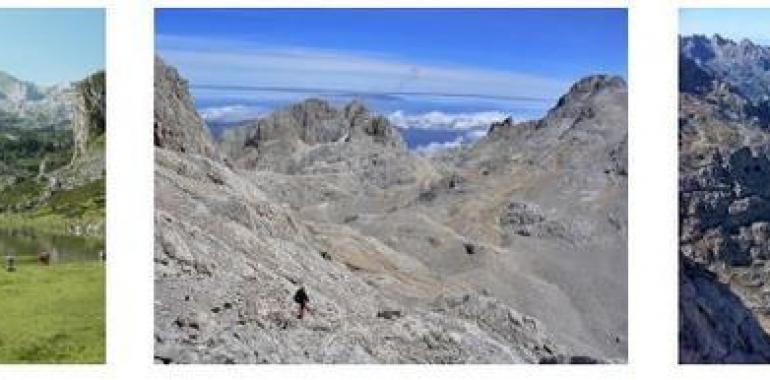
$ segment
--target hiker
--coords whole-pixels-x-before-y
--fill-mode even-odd
[[[38,262],[42,265],[46,265],[46,266],[50,264],[50,261],[51,257],[50,253],[43,251],[45,252],[41,252],[37,257]]]
[[[306,310],[309,311],[308,302],[309,304],[309,298],[303,285],[297,291],[294,296],[294,300],[299,306],[298,314],[297,318],[302,319]]]

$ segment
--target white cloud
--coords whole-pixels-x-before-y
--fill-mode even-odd
[[[486,136],[487,132],[487,129],[472,129],[454,139],[454,140],[442,142],[431,142],[427,144],[418,146],[413,149],[419,154],[428,155],[432,155],[445,150],[459,147],[463,145],[473,143]]]
[[[264,115],[267,111],[264,107],[254,106],[249,106],[236,104],[234,105],[230,105],[218,107],[209,107],[199,110],[201,117],[209,123],[226,123],[242,121],[256,118]]]
[[[466,139],[472,142],[480,139],[486,136],[488,131],[488,129],[477,129],[469,131],[466,135],[465,134]]]
[[[419,146],[413,150],[419,154],[428,155],[435,154],[439,152],[447,149],[456,148],[462,145],[464,140],[462,136],[461,136],[452,141],[440,142],[432,142],[428,144]]]
[[[412,92],[438,94],[474,94],[490,96],[518,98],[529,98],[538,103],[549,103],[567,89],[569,83],[522,73],[454,66],[415,64],[398,57],[362,52],[335,51],[301,47],[272,46],[263,44],[159,35],[157,39],[158,49],[163,58],[180,69],[193,84],[210,84],[233,86],[314,88],[345,91],[358,91],[372,93]]]
[[[447,113],[439,111],[432,111],[425,113],[409,115],[400,110],[391,113],[387,117],[393,124],[403,128],[446,129],[470,129],[484,127],[489,127],[493,122],[500,121],[508,117],[508,114],[498,111],[486,111],[471,113]]]

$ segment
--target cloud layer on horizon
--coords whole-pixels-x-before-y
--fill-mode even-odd
[[[469,130],[463,134],[451,140],[445,141],[434,141],[426,144],[415,146],[413,149],[416,153],[428,156],[436,154],[449,149],[453,149],[465,145],[473,143],[486,136],[488,130],[478,129]]]
[[[390,113],[387,117],[392,124],[404,128],[443,129],[469,129],[482,127],[487,128],[494,122],[501,121],[510,115],[500,111],[486,111],[467,113],[449,113],[438,111],[432,111],[424,113],[414,114],[408,114],[400,110]]]
[[[201,117],[208,123],[231,123],[254,119],[264,116],[269,111],[267,108],[260,106],[253,106],[241,104],[234,104],[230,105],[206,107],[199,110],[198,111]]]

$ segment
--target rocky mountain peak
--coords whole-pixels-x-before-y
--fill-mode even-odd
[[[555,107],[550,110],[544,119],[538,123],[538,128],[551,127],[568,124],[570,128],[579,124],[586,119],[594,119],[598,113],[608,113],[607,107],[596,105],[602,105],[616,103],[624,103],[623,109],[627,100],[627,85],[624,79],[618,76],[604,75],[592,75],[581,79],[571,86],[568,92],[559,99]],[[624,129],[626,124],[616,124]]]
[[[351,126],[358,124],[364,120],[369,117],[370,112],[365,105],[361,101],[357,100],[353,100],[344,107],[345,118],[351,122]]]
[[[750,50],[755,50],[760,47],[759,46],[755,44],[750,40],[746,38],[742,38],[740,42],[740,46],[745,50],[752,51]]]
[[[268,167],[274,170],[289,170],[278,168],[288,164],[286,158],[292,154],[338,144],[359,145],[355,151],[364,154],[384,148],[388,149],[405,150],[405,145],[399,132],[385,117],[371,113],[364,104],[354,100],[340,109],[325,100],[311,98],[272,113],[255,121],[246,123],[225,131],[219,144],[223,151],[235,161],[248,168],[261,167]]]
[[[735,43],[731,40],[723,37],[719,34],[715,33],[712,38],[715,44],[719,46],[723,46],[733,44]]]
[[[279,123],[274,126],[294,129],[298,137],[308,144],[328,143],[345,139],[350,142],[357,136],[370,136],[374,141],[384,145],[395,146],[401,146],[400,136],[396,129],[392,127],[387,119],[381,116],[372,114],[362,102],[355,100],[344,106],[340,111],[325,100],[311,98],[289,107],[288,111],[291,120],[285,120],[285,116],[280,111],[275,114]]]
[[[770,125],[770,109],[767,100],[770,96],[770,49],[747,40],[738,43],[716,36],[710,39],[702,36],[680,37],[680,92],[695,96],[687,101],[689,105],[698,98],[726,120],[742,120],[747,124],[765,127]]]
[[[155,116],[154,129],[154,142],[156,146],[181,152],[203,155],[214,158],[219,156],[208,132],[205,127],[203,121],[195,109],[192,97],[189,92],[187,81],[181,77],[176,69],[166,65],[162,59],[156,56],[155,61],[155,79],[154,112]]]
[[[74,89],[70,84],[51,87],[42,87],[30,82],[19,79],[9,74],[0,72],[0,112],[22,120],[17,126],[29,128],[52,127],[67,127],[72,117],[72,104],[74,100]]]
[[[342,113],[325,100],[310,98],[282,109],[256,121],[256,122],[246,127],[253,130],[248,141],[244,142],[246,147],[250,146],[258,149],[262,149],[272,142],[282,141],[293,146],[300,144],[312,145],[336,141],[343,137],[348,131],[349,126],[345,123]]]
[[[700,88],[703,93],[704,83],[713,78],[717,78],[733,87],[735,92],[753,102],[757,102],[770,96],[770,49],[745,39],[737,43],[732,40],[716,35],[710,38],[700,35],[680,37],[680,71],[686,74],[680,82],[680,87],[689,90]]]
[[[9,74],[0,71],[0,100],[8,102],[17,103],[28,101],[40,100],[43,96],[43,91],[35,85],[29,82],[23,81]]]
[[[625,80],[619,76],[607,75],[592,75],[583,78],[572,85],[567,93],[560,97],[555,106],[549,110],[544,118],[517,123],[510,117],[498,122],[492,123],[488,131],[487,136],[483,141],[492,142],[499,140],[510,142],[536,140],[541,148],[556,143],[565,136],[559,136],[570,130],[574,132],[595,129],[609,128],[614,131],[611,140],[625,135],[625,123],[623,119],[626,112],[627,102],[627,85]]]
[[[571,86],[568,92],[559,99],[556,108],[557,108],[579,101],[584,100],[603,91],[627,91],[627,85],[624,79],[618,76],[604,75],[591,75],[581,79]]]
[[[330,103],[324,100],[316,98],[310,98],[289,107],[289,111],[296,120],[300,122],[301,125],[306,127],[311,124],[319,120],[326,120],[335,118],[339,115],[339,111],[333,107]]]
[[[584,179],[595,175],[599,181],[609,178],[623,183],[627,174],[627,84],[621,77],[606,75],[596,75],[586,77],[576,82],[547,113],[542,119],[519,122],[509,118],[491,125],[486,137],[469,147],[463,158],[466,163],[478,167],[483,174],[503,170],[525,155],[529,157],[528,163],[533,166],[554,168],[562,167],[567,163],[573,167],[574,172],[580,171]]]

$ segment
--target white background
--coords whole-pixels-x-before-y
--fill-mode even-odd
[[[109,251],[107,300],[107,364],[82,366],[0,366],[0,379],[187,379],[347,379],[416,379],[435,378],[480,379],[494,378],[505,379],[765,379],[770,378],[770,366],[677,366],[677,359],[677,52],[677,20],[679,7],[770,7],[770,0],[581,0],[427,1],[339,1],[169,0],[0,0],[1,7],[106,7],[108,105],[107,170],[108,201],[107,208],[107,242]],[[153,149],[152,145],[153,99],[153,7],[284,7],[505,7],[629,7],[629,174],[629,365],[589,366],[486,365],[482,366],[372,366],[356,365],[334,366],[161,366],[153,364]]]

